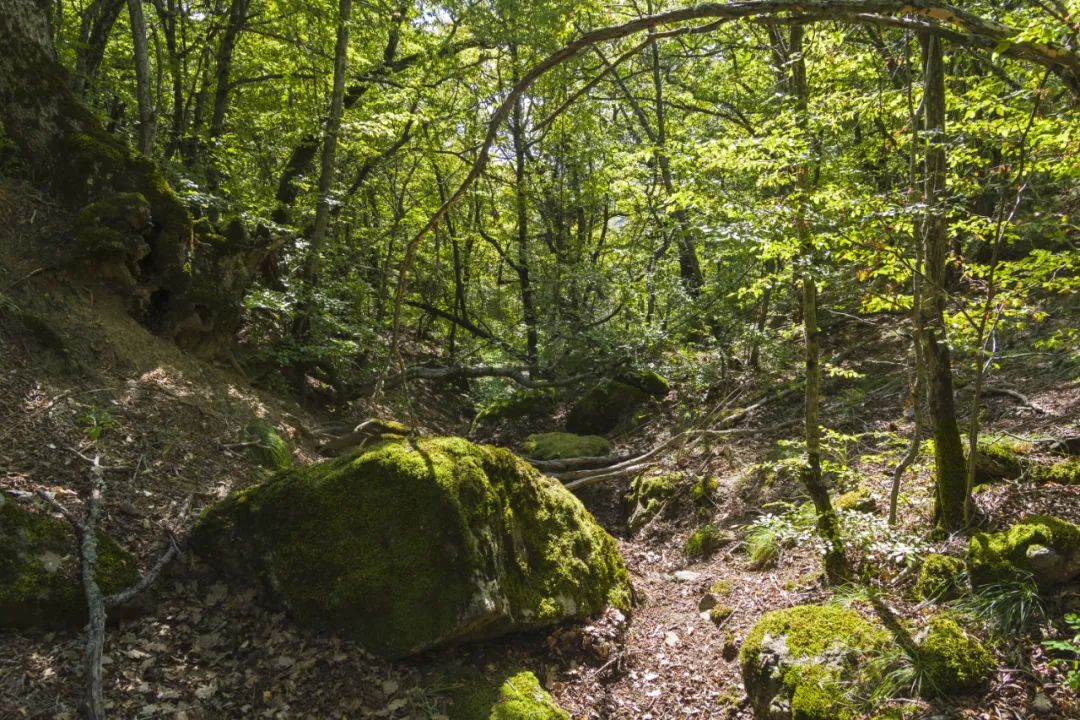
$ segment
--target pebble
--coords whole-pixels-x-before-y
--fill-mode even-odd
[[[686,570],[680,570],[673,573],[675,580],[682,582],[695,582],[699,580],[703,577],[702,573]]]
[[[1032,709],[1039,714],[1049,714],[1053,712],[1055,708],[1053,703],[1048,696],[1042,693],[1037,693],[1032,702]]]

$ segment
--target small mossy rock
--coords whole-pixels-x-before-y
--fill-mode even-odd
[[[497,400],[484,407],[477,415],[474,422],[475,426],[495,424],[501,421],[543,417],[552,415],[558,407],[558,398],[553,390],[520,390]]]
[[[575,403],[568,414],[566,428],[569,432],[581,434],[604,434],[613,430],[633,416],[635,411],[642,405],[651,399],[650,394],[635,386],[618,381],[609,381],[594,387]]]
[[[748,634],[740,650],[739,662],[745,688],[756,718],[760,719],[835,720],[854,717],[846,697],[861,659],[889,641],[888,634],[852,610],[829,606],[805,605],[769,612],[762,616]]]
[[[975,484],[986,484],[1020,478],[1024,471],[1024,463],[1020,455],[1027,450],[1027,446],[1002,439],[992,440],[981,438],[977,444],[975,467]]]
[[[1033,466],[1031,473],[1033,479],[1038,482],[1049,482],[1064,485],[1080,485],[1080,458],[1072,458],[1046,466]]]
[[[647,525],[668,500],[674,496],[682,479],[682,475],[676,474],[644,475],[639,476],[632,482],[630,491],[627,497],[631,510],[628,522],[628,528],[631,533],[636,533]]]
[[[77,545],[70,526],[65,522],[22,506],[0,493],[0,627],[27,627],[39,625],[77,624],[85,622],[87,613],[80,575]],[[139,580],[139,573],[135,559],[107,536],[99,533],[97,580],[104,594],[111,594],[124,590]]]
[[[861,487],[838,496],[833,503],[834,507],[838,510],[854,511],[865,513],[876,513],[878,509],[877,502],[867,488]]]
[[[454,688],[450,693],[450,703],[447,709],[450,720],[570,720],[570,715],[558,706],[548,693],[543,689],[535,675],[529,671],[521,671],[508,675],[500,684],[497,679],[493,682],[489,675],[473,671],[452,679],[451,683]],[[496,673],[496,678],[504,676]]]
[[[965,570],[963,561],[955,557],[939,554],[929,554],[922,562],[917,580],[913,588],[913,596],[920,601],[929,601],[954,599],[959,593],[962,585],[961,579]]]
[[[607,455],[610,451],[610,442],[604,437],[558,432],[529,435],[519,448],[521,454],[528,458],[538,460],[552,460],[589,457],[599,457]]]
[[[248,448],[251,456],[259,465],[270,470],[278,471],[287,469],[293,464],[293,458],[292,451],[288,443],[273,426],[262,422],[250,423],[243,432],[245,442],[256,443]]]
[[[688,538],[684,546],[684,553],[688,558],[697,559],[709,557],[722,547],[735,541],[735,534],[730,531],[720,529],[710,523],[696,529]]]
[[[619,382],[638,388],[654,398],[665,398],[670,392],[670,383],[666,378],[652,370],[642,370],[636,372],[625,374],[618,378]]]
[[[978,533],[970,539],[966,563],[970,580],[973,587],[1018,581],[1031,577],[1044,589],[1063,584],[1080,575],[1080,526],[1051,516],[1032,516],[1004,531],[993,533]]]
[[[458,437],[411,440],[389,439],[357,453],[310,466],[298,466],[224,500],[201,518],[192,537],[195,550],[226,573],[263,579],[272,597],[302,622],[338,631],[379,655],[399,658],[436,647],[551,625],[567,619],[586,617],[612,605],[627,610],[631,594],[627,573],[614,542],[571,493],[504,449],[475,445]]]
[[[919,645],[920,664],[923,670],[922,693],[927,696],[948,697],[975,692],[986,682],[995,665],[992,655],[978,640],[968,635],[955,620],[945,615],[935,615],[930,621],[924,637]]]

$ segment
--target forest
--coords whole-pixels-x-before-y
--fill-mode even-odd
[[[1080,718],[1080,0],[618,0],[0,0],[0,720],[310,718],[421,720],[948,720]]]

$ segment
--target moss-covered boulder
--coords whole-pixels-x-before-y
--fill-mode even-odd
[[[253,488],[234,494],[208,512],[198,523],[192,540],[196,550],[218,568],[235,575],[263,580],[271,596],[302,622],[335,630],[383,656],[401,657],[439,646],[550,625],[566,619],[591,615],[611,605],[626,609],[631,595],[627,574],[614,542],[571,493],[506,450],[473,444],[460,438],[388,439],[366,450],[319,464],[292,468]]]
[[[848,697],[860,663],[870,653],[889,642],[888,634],[853,611],[834,606],[799,606],[767,613],[754,625],[740,649],[739,662],[745,688],[756,718],[762,719],[835,720],[851,718],[855,715]]]
[[[878,508],[877,502],[868,488],[861,487],[837,496],[833,503],[835,509],[840,510],[868,513],[873,513],[877,512]]]
[[[994,439],[980,438],[977,444],[975,464],[975,484],[986,484],[1020,478],[1024,471],[1024,464],[1022,455],[1029,450],[1031,446],[1004,438]]]
[[[485,428],[494,426],[506,421],[548,417],[554,413],[558,406],[558,398],[553,390],[519,390],[494,401],[483,407],[474,419],[474,428]]]
[[[482,673],[472,671],[458,674],[454,677],[441,677],[438,684],[450,686],[446,715],[452,720],[570,720],[570,715],[558,706],[531,671],[522,671],[511,673]]]
[[[1038,482],[1048,482],[1066,485],[1080,485],[1080,458],[1073,458],[1058,462],[1047,466],[1043,465],[1033,466],[1030,470],[1032,479]]]
[[[578,435],[571,433],[553,432],[529,435],[519,448],[520,453],[527,458],[538,460],[552,460],[587,457],[599,457],[607,455],[610,451],[610,443],[606,438],[590,435]]]
[[[945,615],[937,615],[930,619],[924,638],[919,644],[920,665],[923,673],[922,693],[927,696],[950,697],[974,692],[984,684],[995,666],[993,657],[979,641],[966,633],[955,620]]]
[[[962,585],[963,574],[965,570],[963,561],[955,557],[939,554],[928,554],[920,566],[918,577],[913,589],[913,595],[920,601],[945,600],[954,598],[958,595]]]
[[[628,521],[628,529],[635,534],[651,521],[664,505],[668,501],[675,495],[682,480],[682,476],[677,473],[656,475],[641,475],[633,480],[627,497],[627,501],[631,509]]]
[[[571,432],[581,434],[602,434],[610,432],[631,419],[637,409],[653,398],[649,393],[636,386],[619,381],[609,381],[593,387],[572,406],[567,418],[566,429]]]
[[[684,545],[684,554],[691,559],[699,559],[709,557],[722,547],[731,544],[736,538],[733,532],[721,529],[712,524],[706,524],[699,527],[691,533]]]
[[[619,376],[618,381],[637,388],[651,396],[658,399],[666,397],[670,392],[670,384],[668,380],[657,372],[650,370],[641,370]]]
[[[263,422],[254,422],[245,427],[243,434],[244,442],[249,443],[249,454],[254,461],[264,468],[271,470],[278,471],[286,469],[292,465],[293,459],[292,451],[288,443],[273,426]]]
[[[24,627],[46,624],[78,624],[86,621],[86,607],[81,581],[77,545],[69,523],[20,505],[0,492],[0,627]],[[135,559],[102,533],[98,545],[99,559],[97,577],[100,586],[106,594],[116,593],[134,584],[139,576]]]
[[[1044,589],[1065,583],[1080,575],[1080,526],[1051,516],[1032,516],[1004,531],[993,533],[978,533],[970,539],[966,563],[971,584],[975,587],[1017,581],[1031,577]]]

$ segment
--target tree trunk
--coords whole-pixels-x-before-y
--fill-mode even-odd
[[[213,108],[208,132],[211,147],[216,147],[224,128],[231,87],[231,73],[233,56],[239,36],[246,22],[250,0],[233,0],[229,6],[227,23],[217,50],[215,66],[215,91]],[[220,188],[221,176],[216,159],[212,159],[209,166],[208,179],[211,191],[216,193]]]
[[[76,60],[74,86],[77,93],[84,94],[96,75],[104,56],[105,48],[114,25],[124,4],[124,0],[96,0],[82,14],[79,38],[80,42],[76,49]]]
[[[302,270],[301,278],[303,299],[294,326],[294,332],[303,339],[309,336],[311,320],[314,313],[314,294],[320,268],[320,256],[328,229],[330,213],[330,197],[336,166],[336,151],[343,113],[352,0],[340,0],[335,55],[333,86],[328,118],[321,153],[316,212],[314,227]]]
[[[826,546],[824,562],[827,576],[831,582],[841,582],[850,576],[837,517],[821,472],[820,427],[820,332],[817,319],[818,297],[814,274],[813,245],[807,215],[807,197],[812,187],[808,160],[796,167],[796,192],[798,206],[796,220],[798,240],[804,259],[802,266],[802,311],[804,330],[805,364],[805,405],[804,424],[807,462],[803,472],[803,481],[816,510],[818,531]],[[795,24],[791,29],[788,49],[792,89],[803,128],[808,116],[809,91],[803,54],[804,27]]]
[[[151,96],[151,86],[146,24],[143,12],[142,0],[128,0],[129,17],[133,42],[136,77],[139,121],[137,149],[145,155],[150,155],[154,139],[155,113]]]
[[[513,110],[511,125],[515,155],[515,199],[517,246],[518,255],[515,267],[518,275],[523,312],[523,322],[526,329],[527,357],[530,367],[536,368],[538,361],[538,341],[537,316],[534,290],[531,284],[528,241],[528,209],[525,185],[526,179],[526,148],[523,110],[520,97]]]
[[[947,227],[942,201],[945,190],[947,167],[945,136],[945,111],[946,93],[942,41],[937,37],[925,35],[921,38],[924,70],[924,129],[927,135],[925,147],[925,213],[922,230],[923,282],[917,329],[926,365],[929,417],[935,446],[935,521],[942,529],[955,530],[964,527],[964,509],[967,497],[965,459],[955,409],[950,353],[944,320],[946,261],[948,252]]]

